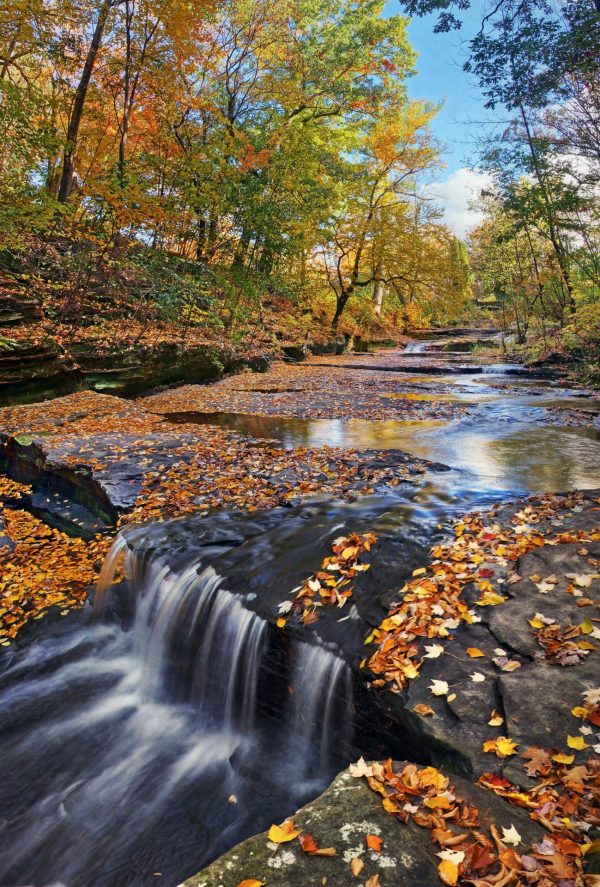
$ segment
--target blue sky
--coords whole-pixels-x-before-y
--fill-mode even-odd
[[[484,108],[484,99],[475,80],[462,70],[469,38],[476,33],[480,23],[483,3],[473,0],[473,8],[463,14],[463,27],[458,31],[442,34],[434,34],[435,15],[412,19],[408,30],[410,41],[419,55],[417,63],[418,74],[409,80],[408,86],[411,97],[422,98],[436,102],[444,100],[444,105],[430,128],[445,146],[443,157],[446,168],[436,175],[435,191],[447,222],[459,236],[464,236],[467,229],[478,222],[480,216],[468,208],[486,179],[473,170],[477,162],[477,138],[484,131],[486,121],[491,121],[499,115]],[[386,6],[386,13],[391,15],[401,12],[398,0],[390,0]]]

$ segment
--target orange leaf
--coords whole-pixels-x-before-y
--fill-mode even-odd
[[[303,851],[307,853],[312,853],[318,850],[318,845],[310,834],[304,834],[299,836],[299,842],[301,846]]]
[[[378,852],[381,851],[383,844],[383,840],[379,836],[367,834],[366,837],[366,843],[368,848]]]

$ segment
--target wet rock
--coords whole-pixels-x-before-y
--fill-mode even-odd
[[[567,735],[579,735],[580,723],[570,711],[581,704],[583,691],[597,685],[598,657],[597,641],[576,665],[561,665],[546,659],[530,623],[538,613],[559,623],[564,631],[596,616],[600,601],[600,579],[594,579],[589,586],[579,590],[567,574],[593,576],[600,558],[600,541],[551,545],[534,550],[496,574],[496,580],[512,570],[523,579],[500,587],[509,600],[496,606],[474,607],[482,622],[459,627],[444,648],[449,655],[424,660],[417,679],[411,680],[400,694],[383,689],[377,694],[381,705],[392,713],[398,727],[415,746],[423,749],[429,762],[451,766],[452,770],[474,778],[492,770],[504,771],[511,781],[525,786],[529,783],[522,767],[515,766],[511,757],[503,760],[481,750],[484,742],[502,735],[514,740],[520,753],[530,746],[552,747],[566,751]],[[564,518],[548,528],[553,533],[597,528],[599,521],[594,491],[584,501],[584,507],[566,511]],[[445,680],[456,697],[452,701],[431,695],[431,680]],[[480,592],[468,588],[462,596],[472,606]],[[504,718],[501,726],[493,727],[488,724],[494,710]],[[420,703],[429,706],[435,714],[424,716],[414,710]],[[519,509],[515,505],[498,513],[498,523]],[[592,752],[591,747],[577,753],[577,763],[585,761]],[[470,659],[467,648],[478,648],[485,656]],[[557,577],[550,589],[541,581],[548,577]],[[474,683],[470,676],[477,671],[485,680]]]
[[[185,887],[236,887],[244,879],[263,881],[271,887],[317,887],[348,887],[351,883],[364,884],[368,878],[379,874],[381,887],[439,887],[437,846],[432,842],[429,831],[410,821],[404,825],[384,810],[378,797],[362,779],[354,778],[344,770],[318,799],[302,808],[294,817],[296,827],[313,836],[321,848],[333,847],[338,851],[335,857],[310,856],[304,853],[297,840],[277,846],[271,843],[264,833],[239,844],[199,873],[185,881]],[[481,825],[516,826],[525,846],[542,839],[543,829],[530,820],[526,812],[507,804],[495,795],[453,775],[451,780],[459,795],[479,808]],[[376,835],[383,840],[382,852],[366,849],[366,834]],[[351,874],[350,863],[357,858],[365,863],[359,879]],[[400,763],[394,767],[401,769],[404,765]]]

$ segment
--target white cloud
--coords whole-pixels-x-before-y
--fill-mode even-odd
[[[477,205],[480,201],[480,193],[482,189],[491,186],[491,177],[487,174],[463,167],[449,175],[446,181],[433,183],[427,190],[429,196],[433,196],[443,211],[444,221],[457,236],[463,238],[467,232],[483,219],[483,213],[477,209]]]

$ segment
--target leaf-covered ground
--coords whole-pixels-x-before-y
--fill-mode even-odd
[[[76,488],[114,502],[120,515],[115,527],[87,542],[50,527],[26,510],[33,489],[30,483],[18,485],[4,476],[0,486],[6,541],[0,552],[3,568],[0,583],[0,637],[7,643],[25,623],[43,615],[51,605],[66,610],[81,603],[94,579],[110,539],[122,524],[164,519],[218,507],[253,510],[293,504],[318,493],[349,498],[372,492],[379,486],[395,487],[424,471],[424,463],[398,452],[349,450],[325,447],[287,450],[255,442],[212,426],[174,425],[136,403],[91,392],[81,392],[44,403],[0,409],[0,433],[7,447],[17,449],[16,464],[26,464],[34,472],[41,468],[60,485],[61,478],[80,485]],[[78,517],[71,519],[76,531]]]
[[[385,353],[363,358],[351,357],[355,369],[342,365],[350,359],[341,357],[328,358],[316,358],[301,364],[274,363],[266,375],[246,374],[228,377],[210,386],[187,385],[178,389],[142,399],[141,403],[149,409],[162,414],[187,411],[206,412],[226,411],[236,413],[312,418],[389,420],[450,419],[464,415],[468,408],[454,403],[451,386],[411,379],[396,372],[386,372],[387,362],[391,360]],[[361,370],[360,366],[364,359],[381,366],[381,370]],[[393,351],[397,363],[400,355]]]

